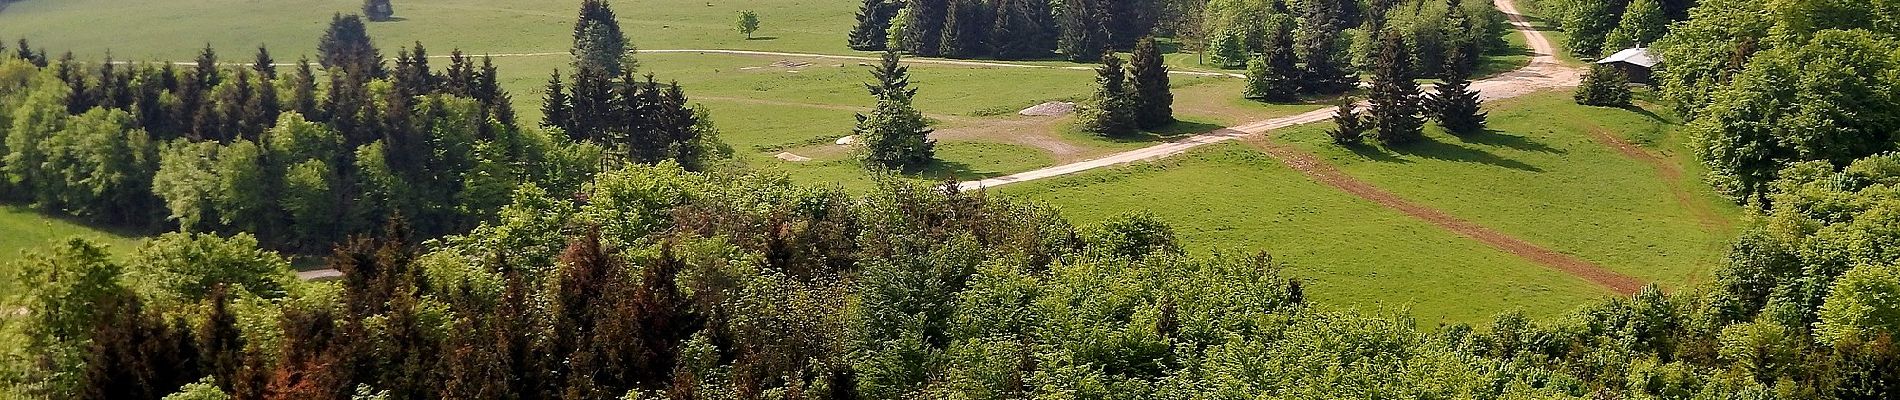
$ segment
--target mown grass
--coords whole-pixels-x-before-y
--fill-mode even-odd
[[[1505,310],[1520,309],[1535,315],[1551,315],[1581,301],[1607,295],[1591,284],[1531,263],[1310,180],[1265,155],[1240,144],[1220,144],[1157,162],[1135,164],[997,188],[998,195],[1044,201],[1061,208],[1066,216],[1079,224],[1091,224],[1122,213],[1148,211],[1171,223],[1192,252],[1269,252],[1288,267],[1290,273],[1312,284],[1309,293],[1323,303],[1369,308],[1409,307],[1423,321],[1480,321]]]
[[[1528,241],[1588,260],[1625,274],[1675,287],[1706,277],[1721,256],[1740,210],[1717,196],[1701,179],[1698,167],[1681,153],[1676,124],[1658,108],[1618,109],[1574,105],[1567,93],[1551,92],[1491,104],[1490,132],[1462,137],[1450,136],[1431,126],[1427,142],[1390,149],[1372,147],[1344,148],[1331,144],[1323,133],[1331,124],[1308,125],[1276,133],[1274,138],[1313,153],[1356,177],[1411,200]],[[1591,135],[1595,132],[1614,135],[1632,143],[1647,144],[1651,153],[1663,154],[1665,162],[1684,171],[1672,185],[1654,166],[1619,152]],[[1672,191],[1679,187],[1685,192],[1683,201]]]

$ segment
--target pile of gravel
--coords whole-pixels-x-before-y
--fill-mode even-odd
[[[1025,116],[1059,116],[1071,114],[1076,111],[1076,103],[1070,102],[1047,102],[1019,111],[1019,114]]]

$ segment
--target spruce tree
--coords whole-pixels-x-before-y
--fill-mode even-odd
[[[323,121],[327,118],[319,113],[316,97],[317,85],[312,66],[308,58],[300,58],[299,63],[291,82],[291,102],[288,106],[290,110],[302,114],[306,119],[314,121]]]
[[[889,0],[865,0],[857,15],[857,24],[848,36],[848,46],[854,50],[867,51],[878,51],[885,50],[887,43],[887,32],[901,5],[897,1]]]
[[[872,70],[876,83],[867,85],[877,98],[877,103],[869,115],[857,114],[857,126],[854,130],[860,146],[859,156],[865,167],[873,169],[891,169],[908,172],[917,171],[928,165],[934,157],[934,140],[927,138],[932,131],[926,118],[911,105],[915,89],[909,89],[906,68],[901,67],[895,51],[887,51],[882,64]]]
[[[1630,105],[1631,92],[1627,86],[1628,78],[1622,71],[1614,67],[1602,65],[1594,65],[1584,77],[1580,85],[1574,94],[1574,98],[1578,104],[1584,105],[1606,107],[1625,107]]]
[[[1284,101],[1283,99],[1290,96],[1291,83],[1272,71],[1265,56],[1257,55],[1249,62],[1246,72],[1247,82],[1243,97],[1252,100],[1268,102]]]
[[[1098,88],[1084,117],[1084,130],[1104,136],[1127,136],[1138,132],[1135,102],[1127,81],[1122,60],[1112,54],[1103,54],[1102,59],[1102,66],[1098,68]]]
[[[975,58],[986,52],[985,45],[987,22],[982,16],[985,6],[980,0],[948,0],[948,5],[939,42],[941,56],[952,58]]]
[[[561,79],[561,72],[557,69],[551,75],[546,87],[542,108],[543,118],[540,126],[547,128],[559,128],[567,132],[572,132],[571,104],[570,106],[567,90]]]
[[[1296,56],[1304,67],[1299,75],[1301,92],[1316,95],[1335,95],[1351,91],[1359,80],[1346,69],[1346,64],[1340,61],[1340,49],[1337,41],[1343,34],[1342,23],[1338,18],[1342,5],[1340,0],[1307,0],[1301,12],[1301,18],[1296,36]]]
[[[318,47],[318,64],[325,68],[338,68],[347,73],[364,75],[368,78],[380,78],[385,75],[381,54],[374,46],[361,19],[357,16],[336,14],[320,40]]]
[[[1099,2],[1104,0],[1058,0],[1063,2],[1058,20],[1060,32],[1059,45],[1060,49],[1068,60],[1076,62],[1086,62],[1103,56],[1107,42],[1107,34],[1101,27],[1102,15]]]
[[[1359,112],[1355,101],[1347,97],[1337,108],[1333,120],[1335,128],[1327,132],[1333,143],[1344,146],[1363,144],[1365,133],[1371,129],[1366,118]]]
[[[252,69],[265,79],[269,80],[273,80],[277,78],[277,72],[273,59],[265,46],[260,45],[251,65]]]
[[[1468,134],[1480,132],[1485,126],[1487,113],[1481,111],[1482,101],[1480,94],[1470,89],[1469,73],[1463,65],[1467,64],[1462,52],[1454,51],[1447,59],[1442,80],[1435,84],[1436,92],[1426,98],[1427,107],[1440,126],[1455,134]]]
[[[1373,82],[1369,96],[1372,124],[1376,131],[1375,138],[1384,145],[1400,145],[1422,140],[1424,123],[1421,107],[1421,95],[1413,74],[1408,50],[1404,38],[1396,32],[1389,31],[1382,35],[1380,50],[1375,61]]]
[[[1044,3],[1044,0],[1000,0],[988,35],[988,39],[995,57],[1004,60],[1016,60],[1037,58],[1049,54],[1054,48],[1053,37],[1048,34],[1050,28],[1045,25],[1049,17],[1045,15],[1038,17],[1037,12],[1047,13],[1046,3],[1042,8],[1034,7],[1035,3]]]
[[[880,64],[872,69],[872,74],[876,82],[864,84],[871,95],[879,97],[890,91],[905,92],[907,97],[914,98],[916,89],[909,87],[908,67],[902,65],[900,54],[894,50],[887,50],[883,55]]]
[[[933,57],[942,55],[942,42],[944,25],[948,16],[949,0],[908,0],[905,7],[907,20],[903,22],[905,51],[920,56]]]
[[[1298,99],[1297,76],[1299,72],[1294,50],[1292,32],[1283,30],[1278,32],[1267,45],[1267,51],[1250,61],[1247,75],[1248,85],[1245,98],[1269,102],[1290,102]]]
[[[1129,78],[1133,91],[1138,126],[1144,129],[1153,129],[1165,126],[1175,122],[1172,104],[1174,99],[1171,90],[1168,70],[1153,37],[1144,37],[1136,43],[1130,64]]]
[[[618,76],[625,72],[636,70],[637,65],[632,57],[635,47],[623,33],[612,9],[603,0],[584,0],[581,5],[573,33],[573,46],[570,52],[574,58],[573,64],[577,74],[589,69],[602,71],[607,76]]]

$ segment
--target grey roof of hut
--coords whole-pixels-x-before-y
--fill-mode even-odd
[[[1652,55],[1648,48],[1639,47],[1622,50],[1595,63],[1600,64],[1608,64],[1612,63],[1623,62],[1647,68],[1652,68],[1659,64],[1660,59]]]

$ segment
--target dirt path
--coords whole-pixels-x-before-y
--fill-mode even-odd
[[[1723,229],[1729,227],[1731,222],[1716,212],[1707,202],[1697,199],[1685,183],[1683,168],[1675,162],[1651,153],[1617,137],[1601,127],[1593,126],[1590,129],[1593,138],[1601,144],[1614,149],[1628,158],[1648,164],[1663,180],[1677,202],[1689,210],[1705,228]]]
[[[959,187],[964,190],[972,190],[1055,177],[1104,167],[1172,156],[1200,146],[1264,134],[1276,129],[1328,120],[1334,114],[1331,106],[1302,114],[1260,121],[1227,128],[1166,143],[1089,160],[976,181],[962,182]],[[1496,7],[1506,14],[1514,28],[1524,35],[1535,54],[1530,63],[1523,68],[1474,82],[1472,87],[1477,90],[1488,100],[1505,99],[1551,89],[1573,87],[1581,81],[1579,69],[1563,65],[1555,56],[1555,46],[1522,15],[1518,13],[1511,0],[1493,0]]]
[[[1459,219],[1437,209],[1410,202],[1398,196],[1351,176],[1310,154],[1283,144],[1273,143],[1268,137],[1245,141],[1317,182],[1325,184],[1463,236],[1476,240],[1494,248],[1588,281],[1622,295],[1634,294],[1644,285],[1642,281],[1610,270],[1590,262],[1536,245],[1474,223]]]

